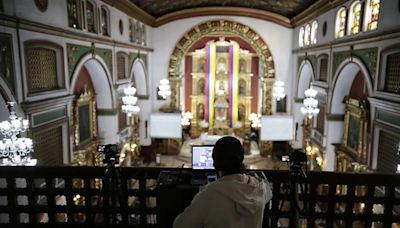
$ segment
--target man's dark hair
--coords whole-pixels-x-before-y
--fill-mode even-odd
[[[244,151],[243,147],[241,143],[237,138],[230,136],[226,136],[219,139],[214,146],[212,155],[215,169],[219,171],[223,171],[225,174],[244,173],[244,167],[243,163],[244,157]]]

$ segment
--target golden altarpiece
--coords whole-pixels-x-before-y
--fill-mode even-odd
[[[343,172],[353,171],[358,172],[362,172],[366,171],[369,164],[369,144],[370,146],[369,137],[369,107],[367,101],[354,99],[346,97],[345,102],[344,136],[342,144],[335,145],[336,159],[336,171]]]
[[[102,153],[97,153],[97,145],[101,144],[100,140],[97,133],[97,125],[96,102],[95,95],[93,95],[91,91],[84,91],[73,103],[73,115],[72,119],[73,125],[72,127],[73,131],[73,163],[77,165],[81,165],[92,166],[102,165]]]
[[[218,41],[211,41],[207,43],[205,48],[192,52],[192,85],[191,108],[193,115],[191,130],[192,137],[198,137],[203,131],[213,135],[234,134],[241,137],[250,132],[250,121],[247,119],[251,111],[251,88],[252,90],[251,79],[252,53],[246,50],[240,48],[239,44],[233,41],[225,41],[223,37]]]

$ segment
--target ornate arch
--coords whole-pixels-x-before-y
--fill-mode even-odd
[[[172,52],[169,63],[168,72],[172,92],[171,99],[171,108],[175,109],[179,107],[179,103],[180,73],[181,62],[188,50],[192,45],[194,43],[202,37],[206,35],[226,34],[231,35],[236,35],[241,37],[253,47],[259,57],[263,74],[260,78],[267,79],[275,79],[275,74],[274,61],[267,44],[253,29],[248,26],[235,21],[219,20],[211,20],[198,24],[192,28],[181,37],[175,46]],[[271,80],[262,80],[267,84],[263,86],[263,114],[270,114],[270,109],[264,108],[270,106],[272,96],[270,87],[272,86]]]
[[[235,21],[217,20],[210,20],[197,25],[192,28],[182,36],[175,46],[169,62],[169,76],[176,76],[180,74],[179,70],[182,59],[192,44],[205,35],[216,34],[223,34],[238,35],[250,44],[255,50],[262,63],[262,68],[266,78],[275,78],[275,72],[273,59],[267,44],[255,31],[248,26]]]

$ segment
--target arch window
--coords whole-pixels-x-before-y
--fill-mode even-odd
[[[364,31],[372,31],[378,28],[378,21],[380,6],[380,0],[368,0],[366,5],[365,18],[365,24]]]
[[[127,74],[128,66],[128,58],[126,54],[121,52],[120,52],[118,53],[117,54],[117,79],[119,80],[127,78],[128,72]]]
[[[355,1],[351,7],[349,18],[349,29],[348,34],[354,35],[355,34],[359,33],[361,24],[361,19],[362,5],[360,1]]]
[[[298,37],[299,41],[299,47],[304,47],[304,34],[305,32],[304,27],[301,27],[299,31],[299,39]]]
[[[317,37],[318,23],[317,21],[313,21],[312,23],[311,32],[311,44],[316,44],[317,42]]]
[[[304,41],[305,46],[310,45],[310,41],[311,29],[311,25],[309,24],[307,24],[305,28]]]
[[[109,30],[109,13],[108,9],[104,6],[102,6],[101,9],[101,31],[102,35],[108,36],[110,35]]]
[[[68,21],[69,28],[70,27],[78,29],[81,29],[82,21],[82,17],[80,17],[81,13],[79,5],[80,1],[78,0],[68,0],[67,3]]]
[[[130,42],[134,42],[135,30],[135,23],[133,19],[129,19],[129,32]]]
[[[335,30],[335,34],[336,38],[339,38],[344,37],[345,33],[346,24],[347,10],[345,7],[343,7],[337,12],[336,19]]]
[[[96,23],[96,8],[94,3],[90,1],[86,1],[86,17],[87,31],[90,32],[95,33],[97,32]]]

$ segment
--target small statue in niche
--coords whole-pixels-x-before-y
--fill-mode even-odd
[[[205,94],[205,83],[204,79],[200,79],[198,82],[198,94],[203,95]]]
[[[244,59],[240,59],[239,62],[239,72],[241,73],[245,73],[247,71],[246,68],[246,61]]]
[[[218,72],[221,73],[225,73],[226,71],[226,60],[223,58],[219,58],[218,61]]]
[[[204,118],[204,106],[203,104],[199,104],[197,107],[197,119],[199,120],[203,120]]]
[[[238,120],[240,121],[244,121],[245,119],[245,107],[243,105],[239,105],[238,110]]]
[[[240,80],[239,83],[239,95],[246,95],[246,82],[244,80]]]
[[[206,59],[203,58],[199,59],[199,71],[200,73],[204,73],[205,71],[205,60]]]

